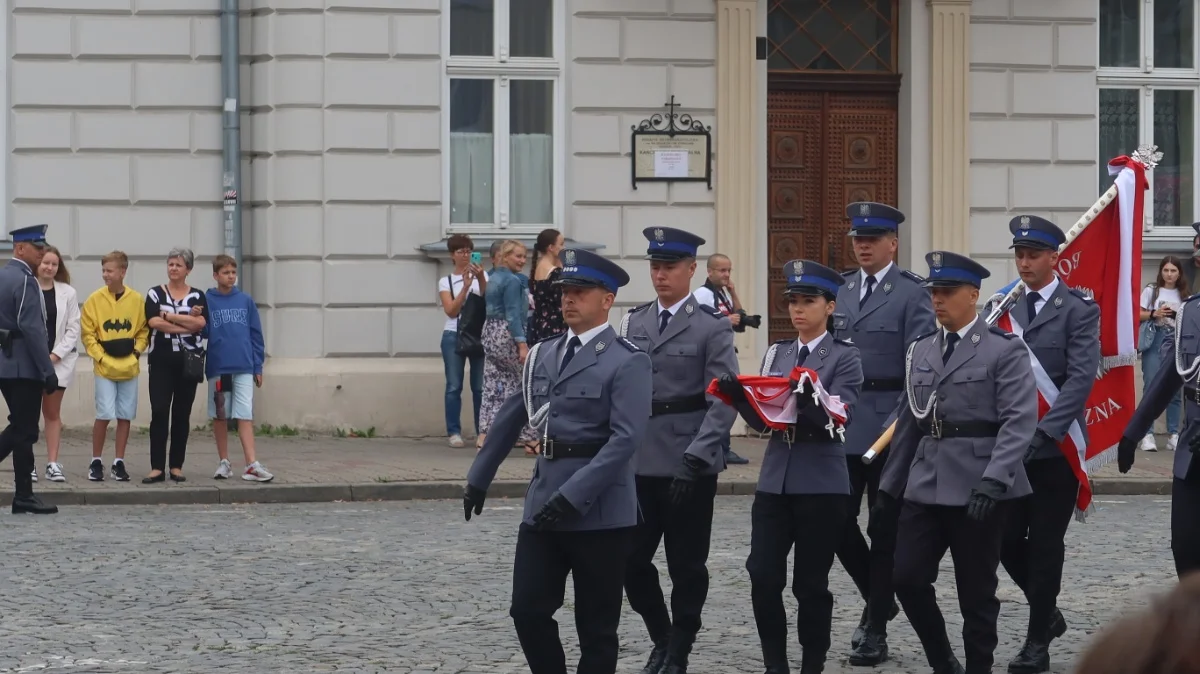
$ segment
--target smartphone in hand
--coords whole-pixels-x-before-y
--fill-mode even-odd
[[[477,266],[480,265],[482,260],[481,253],[477,251],[473,251],[470,256],[470,263]]]

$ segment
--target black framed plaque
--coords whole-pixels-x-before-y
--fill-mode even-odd
[[[676,113],[677,104],[673,95],[667,105],[667,114],[656,114],[632,127],[631,158],[632,187],[636,190],[639,182],[706,182],[708,189],[712,190],[712,142],[711,129],[689,115]]]

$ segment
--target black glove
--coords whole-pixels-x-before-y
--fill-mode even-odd
[[[541,531],[569,517],[578,515],[578,511],[574,507],[562,494],[556,492],[553,497],[533,516],[533,528],[537,531]]]
[[[709,465],[698,457],[685,453],[680,467],[674,476],[669,488],[670,499],[673,506],[679,506],[686,502],[692,493],[696,480]]]
[[[977,522],[984,522],[989,518],[995,509],[998,499],[1008,490],[1002,483],[990,478],[984,478],[976,488],[972,490],[967,506],[967,516]]]
[[[883,491],[877,491],[874,505],[870,508],[867,532],[871,539],[873,545],[878,541],[895,538],[900,504],[898,499]]]
[[[745,398],[745,392],[741,384],[736,376],[728,372],[721,375],[717,380],[718,390],[735,404]]]
[[[50,394],[54,393],[58,389],[59,383],[58,376],[52,372],[44,379],[44,389],[45,393]]]
[[[1200,453],[1200,432],[1191,438],[1188,443],[1189,450],[1193,453]]]
[[[1023,462],[1028,463],[1040,449],[1056,441],[1043,431],[1039,429],[1035,433],[1033,438],[1023,457]]]
[[[473,510],[476,515],[481,514],[486,495],[486,491],[468,484],[464,493],[463,501],[465,520],[470,522]]]
[[[1138,441],[1122,436],[1118,444],[1118,471],[1123,474],[1128,472],[1132,467],[1134,463]]]

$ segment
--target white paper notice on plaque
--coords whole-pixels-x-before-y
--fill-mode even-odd
[[[675,150],[656,150],[654,166],[656,178],[688,178],[688,152]]]

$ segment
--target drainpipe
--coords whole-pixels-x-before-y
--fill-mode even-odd
[[[223,177],[224,253],[234,258],[237,263],[239,289],[246,274],[242,262],[242,226],[241,175],[239,64],[240,60],[239,25],[239,0],[222,0],[221,19],[221,53],[223,104]]]

